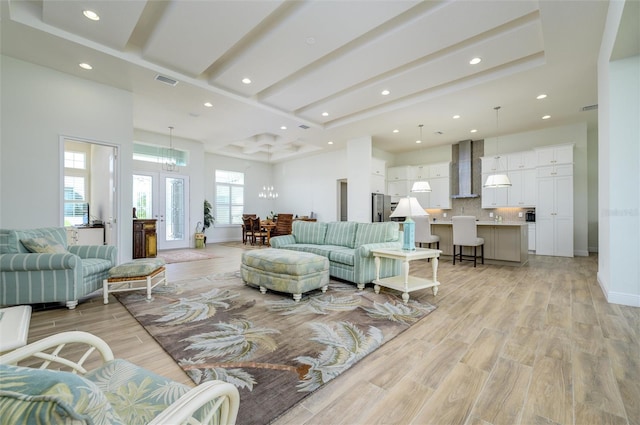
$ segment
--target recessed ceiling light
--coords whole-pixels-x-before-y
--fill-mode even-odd
[[[416,140],[415,144],[416,142],[416,144],[420,144],[423,142],[420,140]]]
[[[546,98],[547,96],[547,95],[543,93],[543,94],[538,95],[536,98],[536,99],[540,100]]]
[[[389,95],[390,93],[390,91],[388,90],[384,90],[380,93],[384,96]]]
[[[327,112],[322,112],[322,116],[325,117],[329,116],[329,113]]]
[[[242,83],[245,84],[251,84],[252,82],[253,81],[249,78],[246,77],[242,79]]]
[[[79,66],[84,69],[87,70],[92,70],[93,68],[90,64],[86,63],[80,63]]]
[[[473,129],[469,132],[474,133],[475,133],[479,130],[476,129]]]
[[[393,132],[394,133],[399,133],[399,130],[398,129],[394,129]]]
[[[213,107],[213,104],[210,102],[206,102],[205,101],[204,106],[209,108]]]
[[[310,37],[306,37],[305,40],[306,44],[310,45],[314,45],[316,42],[316,38],[312,36],[308,36]]]
[[[455,115],[451,118],[455,119],[459,119],[460,117],[460,115]]]
[[[333,141],[328,141],[329,146],[330,145],[333,145]]]
[[[99,15],[95,12],[87,9],[83,11],[84,16],[91,20],[96,21],[100,20],[100,19]]]
[[[542,118],[544,120],[549,119],[552,117],[549,115],[544,115]]]
[[[482,60],[482,59],[478,57],[474,57],[476,58],[471,59],[469,63],[472,65],[474,65],[479,64]]]
[[[287,128],[287,127],[283,125],[283,126],[280,127],[281,130],[286,130]]]

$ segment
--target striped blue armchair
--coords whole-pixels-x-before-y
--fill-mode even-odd
[[[102,282],[108,275],[108,270],[116,264],[117,251],[115,246],[68,246],[65,227],[21,230],[0,229],[0,305],[33,304],[37,303],[64,302],[69,309],[75,309],[79,299],[102,287]]]

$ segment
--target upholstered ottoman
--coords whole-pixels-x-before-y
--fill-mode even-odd
[[[245,283],[259,286],[263,294],[269,289],[275,291],[293,294],[293,300],[300,301],[302,293],[321,288],[323,292],[327,291],[329,279],[329,260],[325,257],[310,253],[268,248],[263,250],[245,251],[242,256],[241,267],[241,276]]]
[[[136,259],[130,262],[124,263],[110,269],[108,278],[103,280],[103,289],[104,305],[109,303],[108,297],[109,293],[145,289],[147,294],[147,299],[151,300],[151,290],[161,283],[166,285],[165,262],[163,258],[145,258],[143,259]]]

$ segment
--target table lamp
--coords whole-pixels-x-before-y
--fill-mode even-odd
[[[415,250],[415,223],[411,217],[416,216],[428,216],[427,212],[423,209],[415,197],[406,197],[401,199],[394,211],[389,217],[406,217],[403,226],[404,237],[402,250]]]

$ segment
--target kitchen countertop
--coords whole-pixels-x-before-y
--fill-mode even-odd
[[[496,226],[528,226],[529,222],[514,221],[508,222],[510,221],[497,222],[489,220],[490,221],[476,221],[476,224],[480,226],[489,226],[487,225]],[[431,225],[451,225],[452,223],[449,219],[448,221],[442,220],[435,221],[431,221]]]

